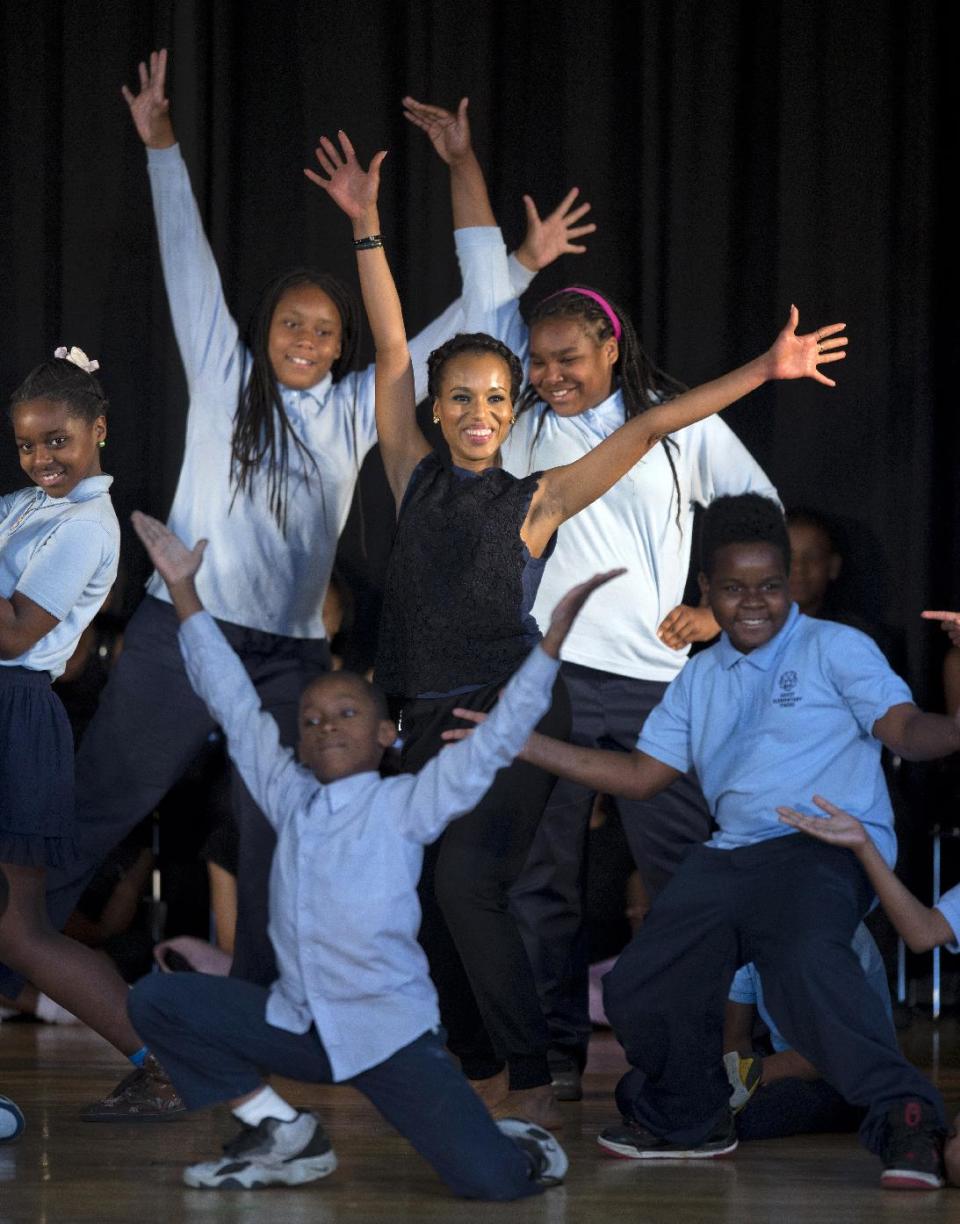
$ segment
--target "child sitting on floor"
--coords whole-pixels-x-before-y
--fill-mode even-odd
[[[557,607],[547,634],[505,690],[484,732],[455,752],[443,751],[417,774],[380,779],[377,765],[397,734],[380,691],[358,676],[342,671],[314,679],[301,696],[299,759],[280,745],[276,722],[263,712],[247,672],[199,601],[194,583],[205,542],[189,550],[155,519],[136,513],[133,523],[166,584],[181,623],[180,643],[191,682],[225,732],[231,757],[279,836],[270,881],[270,933],[280,973],[270,989],[243,980],[192,974],[155,975],[143,980],[130,995],[130,1017],[192,1109],[227,1100],[244,1128],[219,1160],[187,1167],[183,1178],[190,1187],[243,1188],[308,1182],[331,1174],[337,1162],[317,1116],[294,1110],[263,1081],[266,1072],[322,1083],[349,1081],[370,1099],[460,1196],[503,1201],[525,1197],[561,1180],[567,1157],[547,1131],[517,1119],[494,1121],[443,1049],[436,995],[417,936],[420,919],[416,890],[424,849],[454,817],[471,810],[549,707],[560,647],[585,598],[614,574],[598,576],[574,589]]]

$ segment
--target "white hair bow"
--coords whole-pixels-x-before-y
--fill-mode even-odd
[[[55,350],[54,357],[61,359],[65,359],[91,375],[100,368],[98,360],[89,359],[83,350],[75,346],[68,350],[64,345]]]

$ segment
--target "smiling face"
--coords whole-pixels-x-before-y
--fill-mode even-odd
[[[619,345],[613,337],[598,342],[583,323],[571,318],[556,317],[542,320],[531,327],[529,374],[530,381],[540,398],[562,417],[574,416],[598,405],[612,394],[614,365],[619,358]]]
[[[393,723],[385,718],[366,685],[360,678],[347,672],[335,672],[320,677],[306,688],[300,699],[298,759],[324,784],[359,773],[378,769],[385,750],[396,740],[396,729]]]
[[[21,467],[30,479],[51,496],[57,498],[67,496],[84,478],[100,474],[99,442],[106,438],[106,423],[104,415],[91,421],[71,413],[65,402],[39,398],[16,403],[11,416]]]
[[[791,604],[788,586],[787,565],[779,548],[767,542],[730,543],[715,551],[711,575],[700,574],[700,586],[721,629],[725,631],[734,647],[742,653],[746,654],[771,640],[786,622]]]
[[[341,354],[342,322],[336,306],[328,294],[314,284],[304,283],[288,289],[280,298],[271,319],[268,337],[268,356],[274,375],[282,385],[295,390],[307,390],[323,379]]]
[[[506,360],[493,353],[467,353],[454,354],[444,365],[440,378],[440,393],[434,402],[434,411],[438,418],[454,464],[468,470],[480,471],[494,465],[499,448],[509,432],[513,413],[511,397],[511,372]]]

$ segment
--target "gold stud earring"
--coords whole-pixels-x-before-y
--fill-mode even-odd
[[[433,413],[432,420],[434,425],[440,425],[440,420],[439,416],[435,410]]]
[[[511,428],[516,425],[517,418],[515,414],[511,414],[510,423]]]

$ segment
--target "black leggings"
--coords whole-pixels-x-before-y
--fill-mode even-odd
[[[507,1066],[511,1090],[536,1087],[551,1082],[546,1056],[548,1036],[530,964],[509,905],[509,891],[522,868],[556,778],[525,763],[517,762],[499,772],[493,785],[473,811],[451,823],[439,839],[426,852],[419,893],[423,914],[420,936],[439,995],[442,1019],[449,1035],[448,1046],[460,1060],[467,1078],[483,1080]],[[441,731],[462,724],[449,713],[455,705],[483,711],[491,710],[503,685],[502,681],[461,696],[409,702],[402,708],[403,770],[415,773],[444,746]],[[551,707],[537,727],[542,733],[565,739],[569,735],[570,711],[564,683],[558,678]]]

